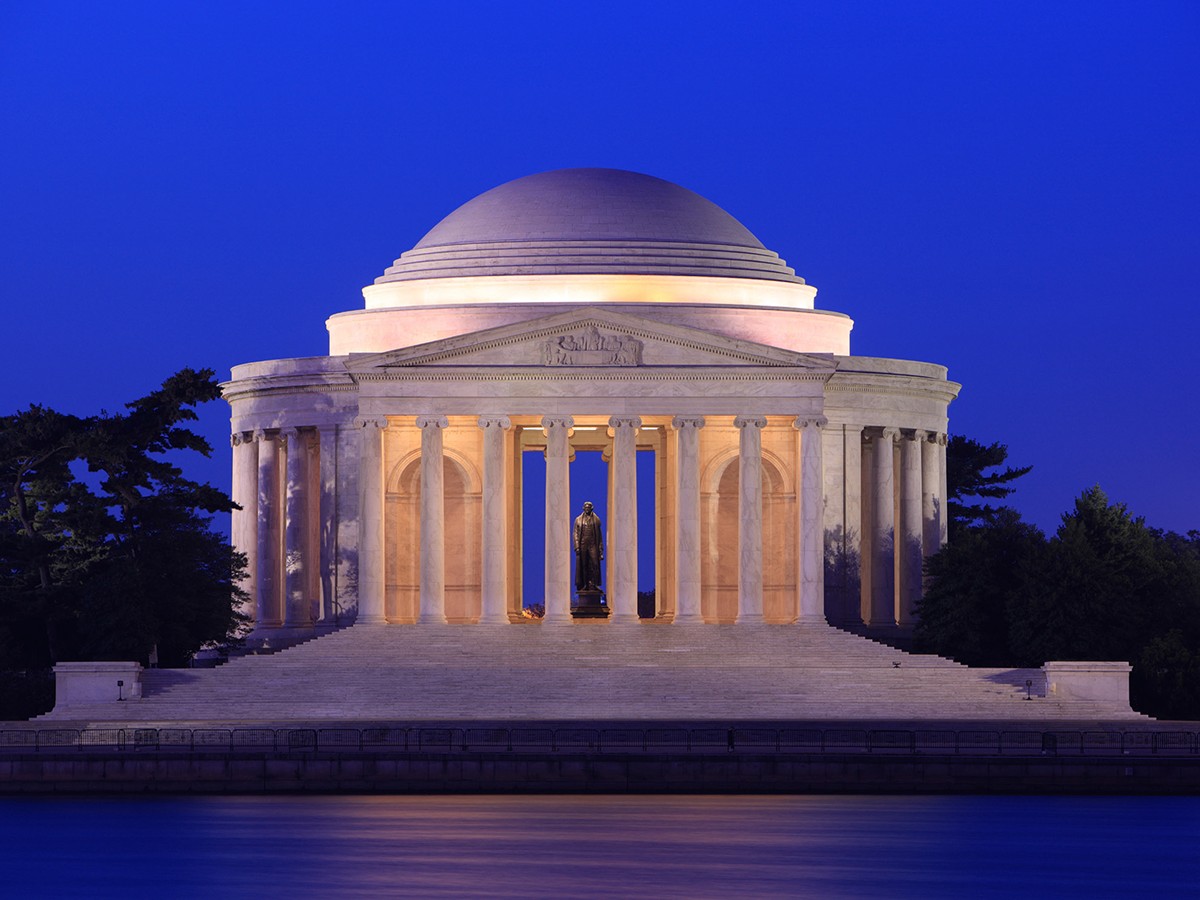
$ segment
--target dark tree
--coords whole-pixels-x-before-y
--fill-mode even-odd
[[[163,665],[181,665],[203,645],[235,642],[244,621],[237,607],[245,598],[238,585],[246,561],[211,530],[211,515],[234,508],[231,499],[216,488],[187,479],[172,459],[180,450],[209,455],[209,444],[183,424],[196,419],[195,405],[220,397],[212,370],[184,370],[169,378],[160,389],[127,405],[125,413],[78,418],[36,406],[0,419],[0,656],[8,669],[34,669],[67,659],[145,659],[156,645]]]
[[[1172,629],[1166,633],[1153,637],[1143,648],[1135,661],[1131,681],[1131,703],[1162,718],[1185,719],[1200,719],[1200,642],[1187,640],[1182,629]]]
[[[950,437],[946,450],[946,474],[947,478],[949,539],[952,544],[963,528],[992,522],[1002,507],[985,502],[991,500],[1003,500],[1015,490],[1011,482],[1031,471],[1032,466],[999,468],[1006,464],[1008,453],[1007,446],[998,442],[986,445],[960,435]]]
[[[1046,660],[1131,660],[1157,630],[1165,631],[1174,624],[1163,620],[1169,564],[1159,545],[1163,537],[1130,514],[1123,503],[1111,504],[1100,487],[1092,487],[1076,498],[1074,511],[1063,516],[1062,524],[1045,549],[1012,608],[1014,645],[1020,649],[1023,663],[1040,664]]]
[[[1018,656],[1010,636],[1011,610],[1046,542],[1041,530],[1023,521],[1015,511],[1002,507],[987,525],[961,529],[955,540],[926,562],[927,587],[920,603],[918,622],[913,636],[918,650],[952,658],[972,666],[1010,666]]]
[[[1157,531],[1129,513],[1124,504],[1112,503],[1098,487],[1084,491],[1049,541],[1011,510],[999,509],[979,524],[962,527],[956,540],[927,562],[928,583],[915,636],[918,647],[973,664],[999,666],[1039,666],[1049,660],[1114,660],[1134,663],[1130,695],[1135,708],[1150,715],[1200,719],[1200,536],[1194,531],[1187,536]]]

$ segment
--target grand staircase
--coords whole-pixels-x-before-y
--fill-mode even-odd
[[[573,720],[979,721],[1079,721],[1149,720],[1110,704],[1045,698],[1041,670],[974,669],[934,656],[910,654],[827,626],[738,626],[585,623],[551,627],[534,622],[501,626],[354,626],[274,654],[241,657],[215,669],[146,671],[142,700],[98,705],[86,712],[90,721],[140,723],[147,725],[334,722]],[[50,713],[48,719],[81,718],[77,709],[71,715]]]

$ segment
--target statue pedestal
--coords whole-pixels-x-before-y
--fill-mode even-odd
[[[576,602],[572,605],[571,614],[573,618],[608,618],[609,610],[605,602],[605,593],[599,590],[581,590],[576,593]]]

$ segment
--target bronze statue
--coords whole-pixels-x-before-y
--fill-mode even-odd
[[[575,519],[573,531],[576,556],[576,572],[575,585],[577,591],[599,591],[601,582],[602,563],[604,556],[604,546],[601,519],[593,512],[593,505],[590,501],[584,503],[582,513]]]

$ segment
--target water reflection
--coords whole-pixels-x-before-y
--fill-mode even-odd
[[[1200,798],[922,797],[388,797],[268,797],[0,799],[0,859],[5,860],[2,894],[21,897],[262,896],[715,897],[720,896],[903,897],[1122,896],[1162,891],[1191,894],[1200,876]]]

